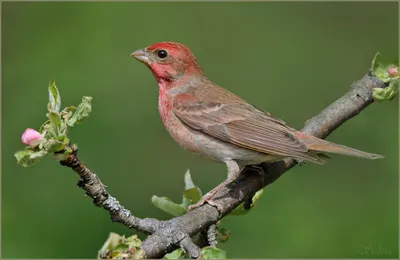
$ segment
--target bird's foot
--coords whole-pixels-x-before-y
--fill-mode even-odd
[[[195,204],[193,204],[188,207],[188,211],[190,211],[203,205],[206,203],[212,206],[217,208],[218,211],[221,212],[223,211],[223,206],[220,204],[210,199],[201,199],[200,201]]]
[[[208,200],[207,203],[216,208],[217,208],[218,212],[221,213],[224,209],[223,205],[220,204],[215,201],[211,200]]]
[[[222,205],[221,205],[216,202],[212,200],[212,198],[218,190],[216,190],[214,189],[201,198],[197,203],[193,204],[188,207],[188,211],[190,211],[203,205],[206,203],[210,204],[212,206],[216,207],[218,211],[222,211]]]
[[[203,205],[206,203],[217,208],[217,209],[220,213],[223,209],[222,205],[214,201],[210,198],[203,197],[200,201],[196,203],[191,205],[188,207],[188,211],[190,211]]]
[[[221,212],[223,208],[221,207],[223,206],[212,200],[212,198],[213,196],[227,184],[231,181],[227,179],[212,190],[205,194],[197,203],[193,204],[188,207],[188,211],[192,210],[201,206],[207,203],[215,207]]]
[[[210,200],[214,194],[209,194],[210,192],[208,193],[204,196],[196,203],[188,206],[188,211],[190,211],[203,205],[206,203],[208,203],[212,200]]]

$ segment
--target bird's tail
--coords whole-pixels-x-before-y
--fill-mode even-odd
[[[372,160],[377,159],[384,158],[384,156],[376,154],[366,152],[342,145],[330,142],[299,132],[295,133],[307,146],[310,150],[319,152],[323,152],[339,154],[357,157],[366,159],[370,159]]]

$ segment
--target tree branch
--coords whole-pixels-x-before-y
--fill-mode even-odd
[[[227,185],[213,197],[213,201],[223,206],[220,213],[216,207],[206,204],[191,211],[182,216],[163,221],[150,218],[142,219],[135,217],[107,192],[105,187],[95,173],[90,170],[80,162],[75,152],[65,160],[60,163],[71,168],[82,177],[78,185],[85,190],[87,195],[93,198],[96,205],[102,207],[108,211],[113,220],[150,235],[142,242],[141,247],[146,258],[159,258],[179,247],[184,248],[192,258],[200,257],[200,249],[192,241],[190,237],[214,224],[233,210],[243,202],[249,199],[259,190],[275,181],[285,172],[297,164],[295,160],[289,158],[279,162],[261,165],[264,170],[264,174],[257,173],[250,167],[244,170],[237,180]],[[343,96],[326,108],[318,115],[308,120],[301,131],[320,138],[324,138],[346,121],[358,114],[366,107],[373,102],[372,93],[372,88],[386,88],[385,84],[369,73],[358,81],[353,83],[350,90]]]
[[[77,157],[77,148],[74,144],[72,147],[73,153],[64,160],[60,162],[62,166],[67,166],[76,172],[81,178],[77,185],[86,191],[86,195],[90,196],[96,206],[101,207],[108,211],[111,217],[114,222],[119,222],[131,228],[134,228],[144,233],[149,234],[153,233],[160,228],[161,221],[149,218],[143,219],[138,218],[132,215],[130,211],[126,209],[113,197],[107,192],[106,187],[95,173],[86,167]]]

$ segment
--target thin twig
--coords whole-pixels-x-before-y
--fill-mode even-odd
[[[83,164],[77,157],[77,147],[73,144],[72,147],[73,153],[66,158],[65,160],[60,162],[63,165],[72,168],[81,178],[78,183],[78,186],[85,190],[87,195],[94,199],[92,200],[96,206],[101,207],[108,211],[111,217],[114,222],[119,222],[131,228],[134,228],[144,233],[149,234],[153,233],[159,229],[162,221],[155,219],[148,218],[146,219],[141,219],[132,215],[130,211],[126,209],[112,196],[108,192],[105,185],[101,181],[97,175]]]

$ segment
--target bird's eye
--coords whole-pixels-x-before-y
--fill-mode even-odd
[[[158,50],[157,52],[157,56],[162,59],[166,58],[168,55],[167,51],[163,50]]]

